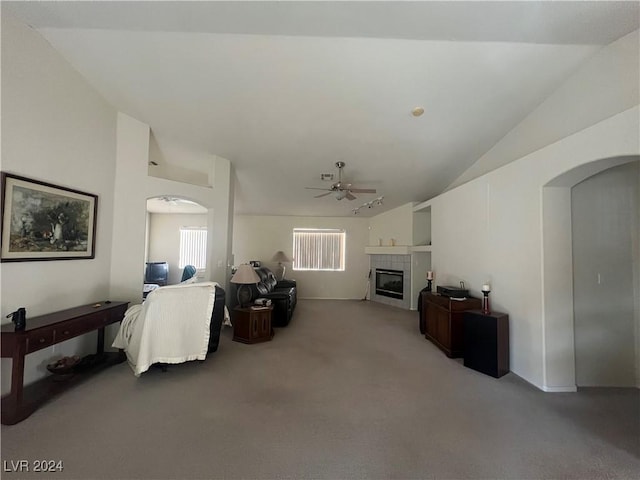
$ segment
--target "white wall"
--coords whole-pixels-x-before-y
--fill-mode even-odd
[[[589,178],[573,187],[571,193],[572,211],[573,267],[576,382],[580,386],[609,386],[624,387],[635,386],[635,344],[633,269],[633,245],[638,245],[638,232],[635,220],[638,214],[638,176],[640,172],[639,163],[635,162],[607,170]]]
[[[211,156],[211,188],[148,176],[149,146],[149,126],[119,112],[117,126],[117,142],[114,214],[113,258],[111,265],[111,295],[114,299],[139,303],[141,299],[141,287],[143,283],[145,257],[146,199],[153,197],[168,195],[194,201],[207,208],[208,246],[209,259],[205,278],[219,283],[228,290],[228,267],[230,261],[232,217],[229,213],[233,208],[232,168],[229,161],[219,157]]]
[[[116,111],[84,81],[82,77],[39,35],[2,11],[2,170],[9,172],[98,195],[97,229],[95,259],[6,263],[1,264],[2,303],[0,311],[3,324],[9,321],[4,317],[19,306],[27,308],[27,318],[67,308],[109,298],[109,278],[113,221],[113,189],[115,169]],[[29,383],[47,374],[46,366],[52,359],[67,355],[92,353],[95,349],[96,334],[92,333],[26,356],[25,382]],[[11,360],[2,359],[2,393],[9,391]]]
[[[179,267],[180,236],[180,228],[185,227],[207,227],[207,215],[203,214],[177,214],[151,213],[149,216],[149,262],[157,262],[166,261],[169,265],[169,269],[168,284],[178,284],[181,280],[183,269]]]
[[[391,245],[390,241],[393,237],[396,245],[413,245],[414,236],[413,227],[413,203],[408,203],[401,206],[375,216],[370,218],[370,230],[369,234],[368,245],[375,246],[379,245],[380,240],[383,246]]]
[[[560,391],[575,389],[573,377],[573,339],[565,328],[567,316],[572,322],[572,306],[565,303],[553,305],[542,296],[545,287],[564,266],[561,262],[544,264],[543,238],[556,238],[555,232],[543,230],[543,187],[556,177],[576,167],[599,159],[638,154],[639,109],[637,107],[562,140],[432,199],[432,267],[436,274],[437,284],[454,284],[462,278],[475,296],[479,296],[481,283],[488,280],[492,283],[492,306],[494,310],[507,312],[510,316],[511,370],[543,390]],[[461,211],[470,212],[463,217],[459,216]],[[560,335],[557,328],[564,329]]]
[[[308,217],[286,216],[259,216],[237,215],[234,222],[233,251],[236,265],[253,260],[261,260],[263,264],[276,272],[277,263],[270,261],[276,251],[283,250],[291,259],[293,255],[293,228],[329,228],[346,229],[346,269],[342,272],[293,271],[291,264],[287,265],[286,278],[292,278],[297,281],[299,298],[310,298],[361,299],[365,293],[369,268],[369,257],[363,252],[368,239],[368,219],[356,217]]]
[[[451,184],[450,189],[543,147],[635,106],[640,102],[640,92],[638,85],[640,76],[639,33],[638,29],[598,51],[535,110]]]

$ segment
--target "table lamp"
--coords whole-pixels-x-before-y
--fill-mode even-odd
[[[272,261],[277,262],[278,262],[278,264],[281,269],[281,278],[279,279],[283,280],[284,279],[286,267],[282,264],[284,263],[293,261],[282,251],[277,251],[272,258]]]
[[[240,264],[230,281],[232,283],[238,284],[237,291],[237,300],[241,307],[244,308],[249,305],[252,299],[252,293],[250,285],[260,282],[260,278],[256,273],[251,265],[247,264]]]

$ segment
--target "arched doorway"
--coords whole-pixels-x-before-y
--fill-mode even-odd
[[[544,382],[547,391],[576,391],[576,359],[574,320],[574,280],[571,188],[588,178],[613,167],[640,160],[640,156],[626,156],[609,158],[596,161],[575,168],[557,177],[545,185],[542,192],[543,206],[543,268],[544,317],[543,321],[544,347]],[[638,322],[638,264],[639,260],[637,252],[633,260],[636,273],[634,277],[635,301],[634,313],[636,326]],[[638,359],[635,358],[635,369],[638,370]],[[638,333],[636,328],[635,334],[637,346]],[[636,223],[636,239],[638,235]],[[636,183],[636,196],[638,187]]]
[[[162,195],[147,199],[145,239],[145,262],[166,262],[168,266],[168,273],[167,284],[176,284],[180,282],[186,265],[193,265],[197,268],[198,274],[201,278],[206,278],[207,258],[206,260],[207,249],[208,209],[195,201],[175,195]]]

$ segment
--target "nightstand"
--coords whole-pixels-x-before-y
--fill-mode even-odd
[[[269,341],[273,338],[274,332],[271,323],[271,317],[274,306],[266,307],[249,307],[245,308],[239,307],[234,308],[233,313],[232,322],[234,330],[233,340],[244,343],[250,344]]]

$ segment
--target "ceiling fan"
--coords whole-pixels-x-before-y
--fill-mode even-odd
[[[329,188],[309,187],[304,187],[307,189],[326,190],[328,192],[315,196],[314,198],[324,197],[333,193],[338,201],[346,198],[349,200],[355,200],[357,197],[352,194],[357,193],[376,193],[376,189],[353,188],[351,183],[344,183],[342,180],[342,171],[345,165],[344,161],[339,161],[334,164],[338,169],[338,182],[332,184]]]
[[[188,204],[199,205],[198,203],[193,201],[177,197],[166,195],[164,195],[156,198],[159,198],[157,199],[164,202],[170,205],[175,206],[179,204]]]

